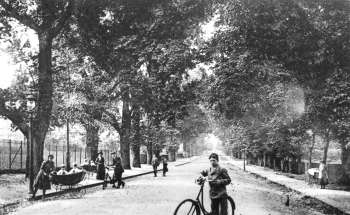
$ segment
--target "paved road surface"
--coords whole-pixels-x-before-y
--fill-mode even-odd
[[[39,215],[43,214],[64,215],[93,215],[97,214],[110,215],[171,215],[179,202],[186,198],[194,198],[198,191],[199,186],[194,184],[194,180],[198,175],[201,170],[206,168],[209,164],[206,155],[190,164],[171,169],[168,177],[159,177],[155,178],[150,175],[137,178],[127,181],[127,185],[126,189],[118,190],[110,188],[86,194],[80,198],[57,200],[50,200],[39,202],[28,207],[18,209],[15,214],[22,215]],[[276,185],[270,184],[261,179],[257,179],[253,176],[225,163],[225,159],[222,159],[221,164],[228,169],[234,185],[228,186],[229,194],[236,200],[237,209],[236,214],[249,215],[263,215],[312,214],[322,214],[304,204],[297,195],[291,195],[291,206],[287,207],[284,205],[285,197],[285,191]]]

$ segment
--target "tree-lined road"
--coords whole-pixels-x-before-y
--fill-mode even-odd
[[[25,208],[21,208],[14,214],[23,215],[38,215],[42,214],[63,215],[71,215],[80,214],[89,215],[102,214],[106,215],[110,214],[116,215],[120,214],[127,215],[172,215],[179,202],[186,198],[194,198],[199,190],[199,186],[194,183],[195,178],[198,177],[200,171],[208,167],[209,163],[206,155],[189,164],[172,169],[167,177],[159,177],[155,178],[151,175],[144,176],[127,181],[126,189],[118,190],[110,188],[86,194],[83,198],[46,201],[37,203]],[[227,159],[222,158],[221,164],[228,169],[233,184],[228,187],[229,193],[235,200],[237,207],[236,214],[249,215],[253,215],[304,214],[322,214],[302,204],[299,196],[292,196],[291,203],[289,207],[284,206],[285,196],[285,191],[275,185],[269,184],[263,180],[254,177],[227,163]],[[209,206],[208,198],[205,205]]]

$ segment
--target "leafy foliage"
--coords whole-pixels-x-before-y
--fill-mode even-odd
[[[280,157],[299,157],[307,141],[306,131],[310,129],[319,135],[323,136],[328,144],[331,138],[346,143],[348,142],[348,85],[349,61],[350,21],[348,12],[350,5],[344,1],[321,2],[317,1],[260,1],[235,0],[222,3],[220,12],[219,29],[212,41],[203,49],[203,53],[210,54],[211,59],[214,63],[214,73],[207,81],[210,87],[205,98],[209,107],[218,112],[225,120],[231,122],[233,133],[227,137],[235,139],[231,144],[241,141],[245,142],[251,151],[259,154],[270,153]],[[235,130],[239,131],[243,130],[245,138],[241,138]],[[328,147],[326,143],[325,150],[325,157]]]

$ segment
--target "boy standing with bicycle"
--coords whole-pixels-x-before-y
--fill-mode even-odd
[[[214,153],[213,153],[209,156],[210,164],[211,162],[211,167],[207,170],[201,171],[201,175],[205,177],[208,177],[208,180],[210,188],[209,192],[211,201],[211,211],[212,209],[211,215],[227,215],[227,195],[226,186],[231,183],[231,180],[226,169],[225,168],[221,168],[219,164],[219,158],[218,154]]]

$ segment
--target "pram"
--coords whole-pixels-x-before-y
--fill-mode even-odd
[[[311,168],[307,170],[308,179],[308,183],[311,184],[317,184],[318,182],[319,169],[317,168]]]
[[[62,175],[57,175],[57,173],[55,173],[51,174],[51,180],[52,184],[56,185],[56,191],[60,186],[61,190],[63,186],[67,186],[69,190],[70,189],[73,188],[73,187],[81,182],[85,179],[86,174],[87,173],[84,171],[79,172],[70,174]]]
[[[82,168],[87,172],[89,176],[94,175],[92,174],[96,173],[97,169],[97,167],[93,161],[91,161],[87,164],[82,165]]]

